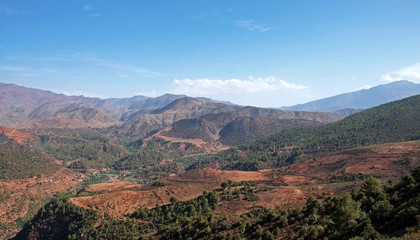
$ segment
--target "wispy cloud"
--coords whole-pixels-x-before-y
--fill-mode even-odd
[[[247,19],[249,20],[237,20],[232,23],[236,24],[234,25],[240,28],[244,28],[249,30],[252,31],[257,31],[263,33],[268,31],[272,29],[265,23],[259,23],[256,21],[252,19]]]
[[[82,11],[89,11],[91,12],[95,9],[90,5],[84,5],[82,9],[84,10]],[[102,14],[98,12],[90,14],[91,17],[100,17]]]
[[[200,79],[174,79],[172,85],[173,93],[179,93],[195,95],[212,94],[218,94],[225,93],[223,94],[240,93],[248,93],[269,92],[281,90],[293,90],[297,91],[308,90],[308,86],[305,86],[287,82],[284,80],[276,79],[275,77],[259,78],[254,79],[252,76],[248,80],[232,79],[223,80],[213,79],[206,79],[208,78]]]
[[[83,8],[84,12],[85,11],[93,10],[93,8],[89,5],[84,5]]]
[[[147,68],[140,67],[132,64],[128,64],[115,61],[98,57],[93,55],[89,55],[80,53],[75,53],[73,54],[65,55],[42,58],[38,59],[41,61],[56,62],[60,61],[61,62],[77,62],[85,64],[92,64],[101,67],[114,70],[119,78],[127,78],[139,76],[151,78],[164,76],[169,77],[169,75],[161,73],[151,70]]]
[[[155,77],[162,76],[162,74],[145,68],[143,68],[128,64],[124,64],[113,62],[107,60],[94,57],[87,58],[88,61],[93,61],[96,65],[117,70],[120,72],[125,72],[137,74],[148,77]],[[123,73],[120,73],[119,76],[129,77],[131,75]]]
[[[355,89],[357,91],[362,90],[366,90],[371,88],[375,86],[368,85],[364,85],[364,86],[359,87]]]
[[[26,72],[30,70],[29,68],[20,66],[3,65],[0,65],[0,70],[12,72]]]
[[[0,13],[10,15],[24,14],[22,13],[24,12],[16,10],[8,7],[4,5],[0,5]]]
[[[391,82],[401,80],[407,80],[412,81],[418,83],[420,83],[420,62],[409,66],[403,67],[395,71],[382,75],[381,79],[387,82]]]
[[[156,97],[160,94],[155,90],[150,90],[152,91],[141,91],[135,92],[135,95],[138,95],[150,97]]]

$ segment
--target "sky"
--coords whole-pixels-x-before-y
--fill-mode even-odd
[[[142,95],[154,97],[167,93],[206,97],[233,102],[237,104],[264,107],[281,107],[310,101],[404,79],[420,84],[420,0],[363,0],[341,1],[278,0],[274,1],[216,0],[65,0],[0,0],[0,82],[10,83],[72,95],[80,95],[103,98]]]

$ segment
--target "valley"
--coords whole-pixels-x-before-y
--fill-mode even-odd
[[[101,99],[69,96],[12,85],[0,85],[8,98],[2,98],[3,125],[0,130],[0,226],[2,239],[64,239],[97,238],[134,239],[237,239],[246,238],[257,239],[256,230],[263,239],[311,238],[308,231],[317,231],[318,236],[335,236],[339,240],[342,233],[328,222],[346,201],[363,213],[352,219],[369,233],[363,236],[399,237],[404,234],[416,234],[413,216],[420,213],[413,208],[406,223],[394,224],[395,232],[388,232],[381,228],[378,221],[391,224],[390,215],[398,219],[418,195],[415,169],[420,166],[420,99],[419,95],[388,103],[343,117],[332,113],[288,111],[233,105],[210,99],[168,94],[154,98],[140,96],[124,99]],[[377,185],[381,201],[379,208],[388,208],[387,215],[375,218],[374,213],[357,193],[368,183]],[[309,211],[310,203],[321,207],[318,215]],[[410,191],[401,187],[400,181],[412,181]],[[358,236],[350,226],[349,236]],[[414,179],[403,177],[411,172]],[[315,214],[318,221],[308,219]],[[27,95],[15,99],[18,93]],[[11,124],[9,120],[19,118]],[[213,233],[209,229],[220,229]]]
[[[0,240],[418,240],[420,236],[420,1],[377,0],[363,1],[250,1],[149,1],[79,0],[60,1],[0,0]]]

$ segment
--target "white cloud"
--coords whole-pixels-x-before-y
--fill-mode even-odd
[[[356,91],[362,90],[366,90],[371,88],[375,86],[367,85],[366,85],[356,88]]]
[[[260,78],[255,79],[251,76],[249,80],[231,79],[224,80],[212,79],[206,79],[208,78],[200,79],[177,79],[173,80],[172,87],[172,93],[179,93],[195,95],[214,94],[248,93],[271,92],[281,90],[291,90],[300,91],[309,89],[307,86],[299,85],[287,82],[283,80],[279,80],[274,77]]]
[[[234,24],[238,27],[247,29],[251,31],[266,32],[272,29],[266,25],[268,24],[263,23],[265,24],[258,23],[254,20],[250,19],[252,20],[238,20],[234,21]]]
[[[103,96],[99,94],[89,92],[79,91],[65,91],[53,90],[53,92],[58,92],[64,94],[68,96],[80,96],[96,98],[103,98]]]
[[[100,17],[101,15],[101,13],[94,13],[96,14],[92,14],[91,17]]]
[[[387,82],[390,82],[402,80],[408,80],[413,82],[420,83],[420,62],[412,65],[401,68],[396,71],[386,74],[382,75],[381,79]]]

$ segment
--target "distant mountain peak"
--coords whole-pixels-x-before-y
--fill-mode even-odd
[[[420,85],[406,80],[399,81],[393,82],[387,84],[379,85],[371,88],[342,94],[306,103],[288,107],[282,107],[283,110],[301,111],[322,112],[333,112],[345,109],[365,109],[380,105],[389,102],[420,94]]]

